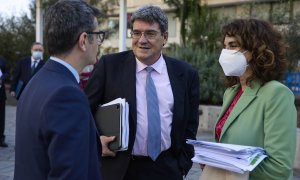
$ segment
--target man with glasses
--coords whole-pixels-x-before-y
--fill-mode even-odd
[[[99,10],[80,0],[60,0],[47,10],[45,17],[45,32],[50,58],[40,70],[30,81],[25,88],[18,102],[16,120],[15,174],[14,175],[14,180],[53,179],[60,179],[101,180],[102,176],[100,170],[100,158],[101,154],[99,136],[96,129],[95,122],[90,111],[87,97],[79,87],[79,74],[84,67],[90,64],[94,64],[96,55],[99,47],[103,41],[104,37],[104,32],[100,31],[96,17],[100,14]]]
[[[89,65],[85,67],[84,68],[81,72],[80,75],[80,85],[81,89],[85,89],[86,86],[89,78],[95,66],[98,61],[98,57],[94,57],[96,58],[96,63],[91,65]],[[101,32],[92,32],[92,34],[97,34],[98,41],[102,44],[103,41],[105,36],[105,32],[103,31],[99,31]]]
[[[167,43],[168,35],[168,20],[165,13],[158,7],[154,6],[144,6],[137,10],[131,17],[132,30],[131,34],[132,40],[132,50],[103,56],[95,68],[85,90],[88,96],[92,112],[95,113],[97,107],[101,104],[106,103],[120,97],[126,99],[129,103],[129,145],[128,150],[124,151],[116,152],[111,151],[107,146],[109,142],[113,141],[115,137],[100,136],[102,144],[102,155],[103,175],[106,180],[180,180],[187,174],[192,165],[191,159],[194,151],[192,146],[186,144],[186,139],[195,139],[198,126],[199,86],[199,80],[197,71],[187,64],[183,62],[169,57],[162,54],[162,48]]]

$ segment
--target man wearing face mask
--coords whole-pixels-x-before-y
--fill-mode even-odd
[[[19,99],[20,95],[21,95],[22,91],[26,85],[32,77],[44,64],[43,57],[43,46],[42,44],[38,42],[34,42],[31,47],[31,57],[28,57],[23,59],[19,61],[14,71],[13,78],[10,91],[11,96],[15,97],[15,98]]]

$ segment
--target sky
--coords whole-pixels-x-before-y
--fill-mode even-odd
[[[30,15],[29,5],[32,0],[0,0],[0,12],[1,16],[5,18],[9,18],[13,16],[15,16],[19,17],[23,15],[25,13],[29,15]]]

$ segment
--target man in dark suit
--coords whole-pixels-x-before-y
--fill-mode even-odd
[[[0,147],[8,147],[7,143],[5,143],[5,137],[4,133],[5,127],[5,108],[6,98],[5,85],[5,81],[9,79],[9,69],[7,66],[6,59],[5,61],[4,57],[0,56]]]
[[[42,180],[46,179],[85,180],[102,180],[102,176],[100,170],[100,143],[99,138],[93,117],[89,108],[88,100],[86,96],[79,86],[79,73],[85,66],[95,63],[97,51],[104,38],[104,32],[100,31],[96,17],[100,15],[99,10],[80,0],[59,0],[47,10],[45,17],[45,32],[50,58],[40,70],[30,81],[25,88],[17,104],[16,127],[15,166],[14,180]]]
[[[166,44],[168,37],[167,26],[168,28],[168,21],[166,16],[160,8],[155,6],[145,6],[136,11],[131,17],[132,31],[132,50],[114,54],[102,56],[102,57],[94,70],[85,90],[88,96],[92,112],[95,113],[97,106],[108,102],[120,97],[126,99],[129,103],[129,146],[127,151],[113,152],[106,146],[116,137],[100,136],[102,144],[102,154],[103,174],[105,180],[180,180],[187,174],[192,165],[191,159],[194,153],[192,146],[186,144],[186,139],[195,139],[198,126],[199,114],[198,116],[199,96],[199,79],[197,71],[187,64],[181,61],[162,55],[162,48]]]
[[[10,90],[11,96],[16,97],[18,100],[20,96],[22,92],[22,91],[33,75],[44,65],[43,56],[43,46],[42,44],[38,42],[34,42],[31,47],[31,52],[32,56],[20,60],[15,68],[11,85],[11,89]]]

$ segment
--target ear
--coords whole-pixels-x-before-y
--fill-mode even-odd
[[[83,51],[86,51],[86,44],[87,34],[88,33],[84,32],[80,34],[78,42],[77,41],[78,45],[77,43],[79,49]]]
[[[167,43],[168,37],[168,32],[164,32],[163,35],[164,41],[163,46]]]

